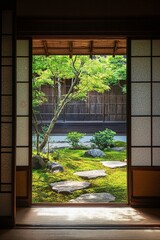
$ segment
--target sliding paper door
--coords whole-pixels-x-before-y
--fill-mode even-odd
[[[129,154],[131,170],[131,203],[143,204],[144,203],[153,203],[160,198],[160,40],[147,39],[145,40],[131,40],[129,43],[129,62],[128,66],[129,76],[129,93],[130,99],[129,122]]]

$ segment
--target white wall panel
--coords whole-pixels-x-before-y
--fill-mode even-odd
[[[151,148],[132,148],[131,152],[132,160],[132,166],[150,166],[151,164]]]
[[[153,123],[152,127],[153,125],[153,146],[160,146],[160,117],[153,117],[153,121],[152,119]]]
[[[17,56],[29,56],[29,41],[27,40],[17,40]]]
[[[132,83],[131,86],[131,111],[132,115],[150,115],[151,113],[151,97],[150,99],[151,93],[151,85],[148,83]]]
[[[137,58],[132,58],[131,61],[131,81],[134,82],[134,81],[141,82],[147,81],[150,82],[151,80],[151,65],[150,58],[146,57],[147,58],[141,57],[142,58],[135,57]]]
[[[29,136],[28,138],[29,132],[29,118],[27,117],[17,117],[17,137],[16,141],[17,139],[16,143],[17,141],[17,146],[28,146],[29,144]]]
[[[17,82],[28,82],[29,80],[29,60],[27,56],[27,58],[21,57],[18,58],[17,56]]]
[[[25,147],[27,148],[21,147],[22,148],[18,147],[16,149],[16,165],[19,166],[28,166],[29,164],[29,148]]]
[[[131,122],[131,130],[132,134],[131,139],[131,145],[134,146],[150,146],[151,144],[151,118],[149,117],[132,117]]]
[[[29,98],[29,84],[27,83],[17,83],[17,115],[29,115],[29,100],[28,102]]]
[[[156,57],[153,57],[152,60],[152,79],[153,81],[157,81],[160,82],[160,58]]]
[[[160,148],[153,148],[153,153],[152,151],[153,157],[153,166],[160,166]]]
[[[160,40],[152,40],[152,55],[155,56],[160,56]]]
[[[152,103],[153,115],[160,115],[160,83],[153,83],[152,86]]]
[[[132,40],[131,51],[131,56],[150,56],[151,51],[150,48],[150,40],[134,40],[133,42]]]

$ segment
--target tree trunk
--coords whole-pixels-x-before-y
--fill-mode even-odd
[[[65,106],[68,102],[67,100],[69,99],[67,99],[61,103],[56,112],[54,116],[51,121],[47,131],[46,132],[44,136],[44,138],[42,142],[40,143],[39,147],[39,151],[41,152],[47,143],[49,137],[59,116]]]
[[[32,110],[32,114],[34,121],[33,122],[33,126],[35,130],[37,138],[36,148],[37,152],[38,155],[39,153],[39,140],[40,134],[38,128],[38,123],[36,115],[34,110]]]
[[[48,128],[48,129],[45,134],[44,137],[43,141],[40,143],[39,147],[39,151],[42,151],[45,146],[47,143],[49,137],[59,116],[62,111],[67,103],[71,101],[72,97],[71,96],[75,85],[77,84],[78,80],[78,73],[74,80],[73,84],[71,85],[69,90],[67,94],[65,95],[64,99],[59,102],[58,108],[57,108],[53,118],[52,119]]]

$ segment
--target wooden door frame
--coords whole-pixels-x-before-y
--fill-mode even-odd
[[[88,207],[93,206],[106,206],[104,207],[111,206],[116,206],[114,207],[121,206],[126,206],[130,205],[129,198],[130,200],[129,192],[130,194],[130,186],[129,182],[130,176],[129,172],[130,172],[129,168],[130,166],[128,156],[127,157],[127,202],[125,203],[93,203],[95,204],[89,203],[79,203],[75,204],[71,203],[35,203],[37,204],[32,203],[32,164],[31,160],[30,161],[29,170],[29,178],[30,176],[29,183],[30,183],[28,188],[29,198],[28,196],[29,202],[28,206],[41,206],[39,207],[48,206],[52,206],[54,207],[59,206],[57,207],[63,206],[67,206],[65,207],[72,206],[70,207],[77,206],[84,206]],[[106,35],[82,35],[76,36],[78,35],[63,35],[65,36],[59,35],[51,36],[53,35],[48,36],[47,34],[47,38],[62,39],[71,39],[69,38],[76,39],[91,39],[89,38],[96,39],[104,39],[115,38],[114,36]],[[32,156],[32,119],[31,117],[30,128],[30,152],[30,160],[31,158]],[[32,70],[32,65],[30,65],[30,91],[32,91]],[[127,130],[127,139],[128,137],[128,121],[127,117],[128,113],[128,109],[126,115],[127,122],[126,120]],[[33,38],[40,39],[45,39],[46,37],[45,35],[40,37],[38,36],[37,36]],[[127,40],[127,37],[125,36],[116,36],[116,38],[123,38]],[[30,116],[32,116],[32,109],[30,109]],[[127,155],[128,153],[128,139],[127,141]],[[32,57],[31,51],[30,50],[31,57],[30,55],[30,60]],[[32,98],[32,92],[30,94],[30,98]],[[125,99],[129,99],[128,97]],[[31,102],[30,105],[31,106],[32,106]],[[23,202],[21,205],[23,206]],[[128,106],[128,104],[125,105]],[[127,94],[128,96],[128,91]]]

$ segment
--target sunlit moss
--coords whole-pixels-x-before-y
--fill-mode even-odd
[[[58,157],[60,159],[55,160],[56,153],[50,154],[49,160],[60,163],[64,168],[64,172],[60,172],[54,173],[48,172],[45,168],[41,170],[33,170],[32,181],[32,199],[33,203],[40,202],[63,203],[75,198],[82,194],[86,193],[103,192],[107,192],[113,194],[116,198],[116,202],[127,202],[127,173],[126,168],[110,169],[102,165],[101,161],[110,160],[122,160],[122,161],[126,159],[126,151],[119,152],[111,151],[105,151],[106,156],[102,158],[88,158],[84,157],[84,152],[87,150],[76,150],[64,148],[57,151],[59,152]],[[82,181],[83,179],[74,174],[76,171],[93,170],[97,170],[99,169],[104,169],[107,175],[104,177],[100,177],[95,179],[89,180],[84,180],[90,182],[91,184],[90,188],[85,189],[76,191],[71,194],[59,194],[52,191],[50,184],[57,181],[64,181],[69,180]]]

